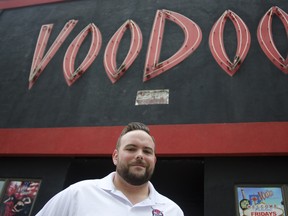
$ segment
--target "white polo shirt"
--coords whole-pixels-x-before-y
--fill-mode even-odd
[[[137,216],[182,216],[184,215],[181,209],[176,203],[164,196],[158,193],[149,181],[149,188],[150,190],[149,197],[141,202],[134,205],[128,200],[124,194],[116,189],[113,183],[113,178],[115,171],[102,179],[89,180],[85,180],[74,184],[57,194],[52,199],[51,198],[36,216]]]

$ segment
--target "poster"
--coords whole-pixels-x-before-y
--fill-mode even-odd
[[[29,216],[31,213],[32,208],[39,190],[40,185],[40,181],[38,180],[27,180],[21,179],[23,180],[8,180],[4,190],[3,189],[2,196],[0,206],[0,216]]]
[[[285,203],[283,193],[283,188],[280,186],[236,186],[237,210],[238,216],[288,216],[285,212]]]

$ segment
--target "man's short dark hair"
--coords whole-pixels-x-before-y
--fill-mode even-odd
[[[130,123],[126,126],[124,128],[121,133],[119,137],[116,145],[116,149],[119,149],[120,145],[120,141],[121,137],[128,133],[128,132],[136,130],[141,130],[145,132],[150,135],[154,142],[155,143],[154,139],[150,134],[150,130],[148,126],[140,122],[132,122]]]

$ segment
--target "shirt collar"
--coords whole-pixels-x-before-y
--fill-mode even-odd
[[[152,183],[149,180],[148,184],[149,188],[149,195],[147,199],[140,203],[147,204],[151,204],[151,205],[164,203],[164,201],[160,195],[155,189]],[[111,173],[105,177],[99,180],[98,185],[98,186],[104,190],[108,191],[115,194],[117,190],[113,182],[113,177],[114,179],[115,172],[113,172]]]

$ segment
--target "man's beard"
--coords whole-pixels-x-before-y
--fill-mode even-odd
[[[127,182],[132,185],[137,186],[142,185],[146,183],[151,179],[153,172],[153,170],[149,170],[149,167],[145,167],[145,171],[144,174],[141,175],[133,173],[132,171],[129,171],[129,168],[131,168],[131,165],[130,167],[128,166],[118,165],[116,168],[117,173]]]

